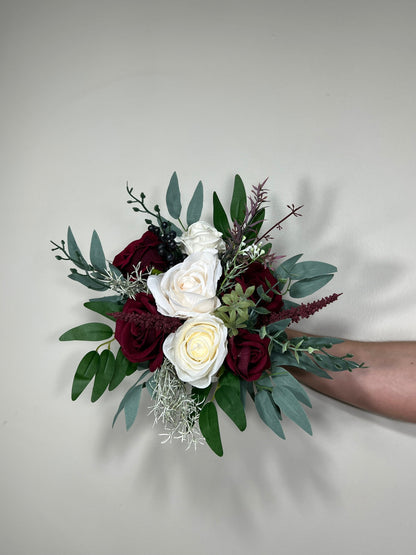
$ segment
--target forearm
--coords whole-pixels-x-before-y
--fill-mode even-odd
[[[354,355],[354,360],[365,363],[366,368],[358,368],[350,372],[328,372],[333,379],[320,378],[308,372],[294,368],[290,369],[294,376],[302,383],[320,392],[357,407],[393,418],[416,423],[416,342],[361,342],[348,340],[334,346],[328,351],[336,355],[340,356],[350,353]],[[289,334],[293,336],[308,335],[292,331]]]

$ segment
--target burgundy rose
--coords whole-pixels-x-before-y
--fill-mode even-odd
[[[181,322],[177,323],[175,318],[164,317],[158,313],[153,297],[149,294],[143,293],[139,293],[134,300],[130,299],[124,304],[123,311],[116,320],[115,337],[121,347],[123,353],[129,361],[138,363],[149,361],[149,367],[151,371],[155,371],[162,363],[164,358],[162,346],[165,339]]]
[[[228,341],[228,352],[225,361],[231,371],[245,381],[253,381],[259,379],[264,371],[270,368],[271,364],[268,350],[270,339],[266,337],[261,339],[259,335],[248,331],[242,328],[236,336],[230,337]]]
[[[253,262],[244,273],[236,277],[236,281],[242,285],[244,291],[250,286],[254,285],[256,288],[262,286],[264,291],[272,300],[268,303],[262,300],[260,304],[266,308],[271,312],[278,313],[281,309],[283,304],[281,295],[270,290],[271,285],[276,290],[278,290],[277,284],[278,282],[269,268],[265,267],[260,262]],[[256,303],[259,298],[257,292],[253,293],[252,298]],[[269,286],[266,282],[269,282]]]
[[[167,270],[167,262],[160,256],[158,249],[160,242],[159,237],[154,233],[150,231],[146,231],[141,238],[132,242],[121,252],[115,256],[113,263],[123,274],[125,276],[129,273],[133,272],[135,266],[140,262],[140,269],[145,270],[150,267],[154,267],[158,270],[163,271]]]

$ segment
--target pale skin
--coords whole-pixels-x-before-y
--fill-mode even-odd
[[[342,356],[348,353],[354,354],[354,361],[365,363],[366,368],[358,368],[350,372],[328,372],[333,379],[322,378],[297,368],[290,368],[291,373],[303,384],[324,394],[351,405],[391,418],[416,423],[416,341],[401,342],[397,341],[389,342],[367,342],[346,340],[342,343],[335,345],[328,351],[337,356]],[[312,335],[291,330],[287,330],[289,337],[295,337]]]

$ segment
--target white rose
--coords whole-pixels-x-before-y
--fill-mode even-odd
[[[184,318],[197,316],[204,313],[210,313],[220,306],[220,302],[216,295],[217,282],[222,273],[221,265],[217,254],[213,249],[202,252],[197,252],[187,257],[185,261],[174,266],[163,274],[149,276],[147,283],[148,287],[154,298],[159,312],[164,315]]]
[[[220,319],[212,315],[208,314],[188,319],[176,332],[169,335],[164,342],[163,347],[164,355],[175,367],[179,379],[198,388],[206,388],[211,382],[213,377],[219,370],[227,354],[227,328]]]
[[[209,224],[203,221],[199,221],[189,226],[187,231],[183,233],[180,237],[177,237],[176,241],[181,245],[181,249],[188,255],[208,249],[214,249],[220,252],[225,252],[225,244],[222,238],[222,234]]]

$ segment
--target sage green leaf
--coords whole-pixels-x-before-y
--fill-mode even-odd
[[[119,347],[115,361],[115,368],[113,376],[109,385],[109,391],[114,390],[123,380],[127,376],[133,373],[137,368],[139,364],[135,363],[128,361]]]
[[[133,423],[137,415],[138,410],[140,401],[141,394],[144,384],[140,384],[139,385],[137,381],[126,393],[122,400],[116,413],[114,417],[112,425],[113,427],[120,413],[124,410],[125,416],[126,430],[129,430]]]
[[[90,256],[91,264],[96,268],[100,270],[105,271],[107,266],[105,257],[101,242],[98,235],[96,231],[94,230],[92,235],[90,247]]]
[[[215,399],[222,410],[225,412],[241,431],[245,431],[247,424],[244,409],[240,395],[240,391],[232,387],[224,385],[218,388],[215,394]]]
[[[97,373],[96,373],[91,397],[91,401],[94,402],[100,398],[105,391],[111,381],[114,374],[115,364],[115,358],[113,353],[109,349],[105,349],[100,355],[99,365]]]
[[[290,296],[294,298],[301,298],[310,295],[318,290],[324,286],[334,277],[332,273],[329,275],[318,276],[314,278],[309,278],[300,280],[293,283],[289,290]]]
[[[333,265],[321,262],[315,261],[306,261],[295,264],[291,272],[292,279],[297,280],[308,278],[313,278],[317,276],[321,276],[327,274],[331,274],[337,272],[337,268]]]
[[[235,176],[233,192],[230,208],[230,214],[232,221],[236,221],[241,225],[244,221],[245,216],[246,212],[246,207],[247,201],[245,189],[241,176],[237,175]]]
[[[89,265],[82,255],[80,250],[75,240],[74,236],[70,227],[68,227],[67,236],[67,242],[68,250],[71,260],[80,268],[86,270],[89,268]]]
[[[228,237],[230,234],[230,227],[226,213],[220,201],[216,192],[213,192],[213,222],[214,226],[218,231],[222,233],[224,238]]]
[[[220,435],[217,410],[215,404],[212,402],[208,402],[202,409],[199,418],[199,424],[201,432],[210,448],[219,456],[223,456],[223,449]]]
[[[168,211],[172,218],[177,219],[180,217],[181,211],[181,198],[179,186],[178,179],[176,172],[174,172],[170,180],[166,195],[166,203]]]
[[[255,405],[257,410],[260,417],[267,426],[273,430],[280,438],[285,439],[285,435],[280,421],[280,417],[279,412],[276,407],[269,392],[265,390],[261,390],[256,394],[255,399]]]
[[[103,340],[109,338],[113,334],[113,330],[107,325],[102,323],[86,323],[71,329],[66,332],[59,337],[59,341],[79,340],[96,341]]]
[[[286,370],[280,367],[272,367],[272,380],[275,387],[284,387],[289,388],[298,400],[307,406],[311,408],[312,406],[311,402],[306,392],[296,378],[294,378],[292,374]]]
[[[87,275],[80,274],[76,273],[72,273],[68,275],[69,278],[80,283],[90,289],[98,291],[103,291],[109,288],[105,285],[100,283],[94,280]]]
[[[146,382],[145,384],[146,388],[148,391],[151,398],[153,398],[155,388],[155,384],[156,380],[154,375],[152,375]]]
[[[275,387],[272,392],[272,397],[275,402],[283,413],[285,414],[307,433],[312,435],[312,431],[310,423],[306,414],[300,403],[294,394],[289,389],[285,388]]]
[[[307,371],[312,373],[320,377],[331,379],[330,375],[314,363],[312,359],[308,356],[300,352],[298,361],[288,350],[284,353],[279,352],[277,349],[273,349],[270,357],[272,365],[281,366],[287,366],[300,368]]]
[[[203,185],[200,180],[194,192],[190,202],[188,206],[187,213],[187,224],[188,226],[198,221],[199,221],[202,212],[203,204]]]
[[[110,319],[114,321],[117,319],[113,316],[109,316],[110,313],[114,313],[121,312],[123,308],[124,304],[115,302],[108,301],[102,300],[104,301],[95,301],[91,302],[91,301],[84,303],[85,307]]]
[[[74,402],[84,390],[90,382],[96,373],[98,369],[99,365],[99,354],[95,351],[90,351],[83,357],[78,366],[73,380],[71,397]]]
[[[279,332],[283,331],[290,325],[292,320],[290,318],[288,319],[283,319],[272,323],[266,326],[267,332],[269,335],[273,335]]]
[[[274,273],[277,278],[286,279],[291,278],[291,274],[292,270],[299,259],[301,258],[302,254],[298,254],[286,260],[280,264],[277,268]]]

